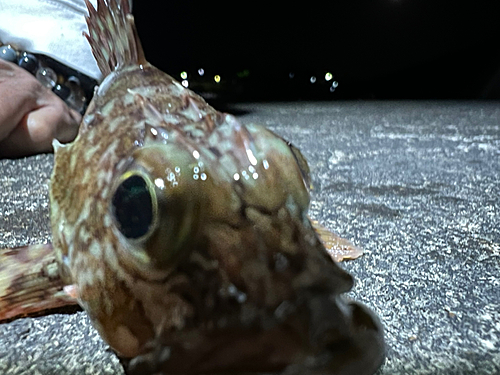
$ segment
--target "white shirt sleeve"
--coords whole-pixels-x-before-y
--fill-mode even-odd
[[[91,51],[89,44],[83,34],[87,29],[85,18],[87,11],[84,0],[0,0],[0,14],[2,18],[0,25],[0,41],[4,44],[12,44],[16,49],[33,53],[39,53],[47,55],[70,67],[98,80],[101,75]],[[95,7],[98,0],[90,0]]]

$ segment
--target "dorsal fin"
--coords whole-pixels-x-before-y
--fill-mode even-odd
[[[146,63],[143,50],[136,30],[133,17],[130,13],[129,3],[128,0],[97,0],[97,11],[88,0],[85,1],[90,15],[86,18],[89,32],[84,34],[88,40],[92,49],[93,54],[103,75],[106,76],[113,71],[125,66],[138,65]]]

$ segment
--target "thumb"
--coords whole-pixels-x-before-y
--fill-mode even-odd
[[[81,116],[75,111],[69,110],[63,101],[57,102],[57,101],[49,105],[40,107],[24,116],[16,128],[11,132],[9,136],[0,143],[0,152],[3,156],[16,157],[25,156],[43,152],[52,152],[52,140],[55,138],[62,142],[68,142],[74,139],[78,132],[78,126]]]

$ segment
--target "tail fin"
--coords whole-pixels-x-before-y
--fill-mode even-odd
[[[97,11],[88,0],[85,0],[90,15],[86,18],[89,34],[84,33],[91,46],[93,54],[103,75],[106,76],[115,70],[128,65],[137,65],[146,63],[143,50],[136,30],[133,17],[130,13],[129,3],[128,0],[98,0],[97,5]]]

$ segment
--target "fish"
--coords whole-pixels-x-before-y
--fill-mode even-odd
[[[54,141],[54,166],[49,187],[52,243],[0,251],[0,321],[79,303],[101,336],[120,358],[127,374],[302,374],[367,375],[375,373],[385,359],[384,333],[379,318],[367,307],[344,296],[353,286],[354,280],[335,260],[360,256],[361,250],[309,218],[310,170],[302,153],[289,142],[259,124],[243,124],[233,115],[216,111],[204,99],[146,61],[127,0],[97,0],[97,9],[87,0],[87,39],[104,78],[96,89],[74,141],[64,144]]]

